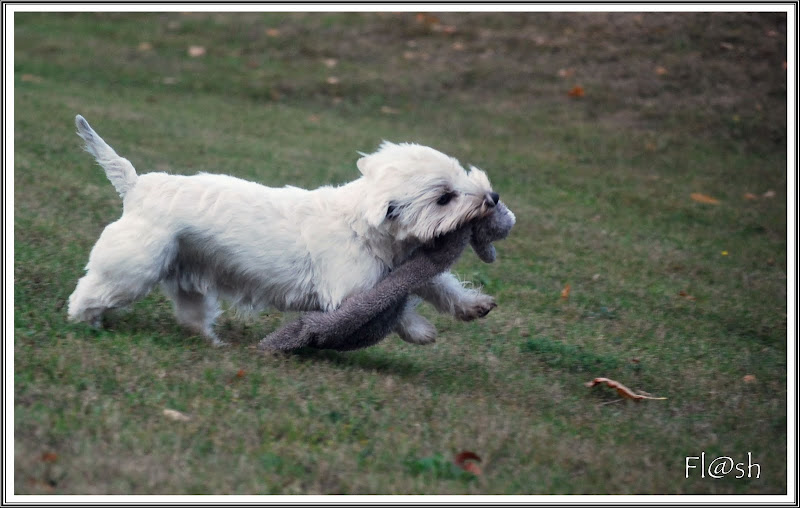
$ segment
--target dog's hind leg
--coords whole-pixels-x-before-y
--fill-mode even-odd
[[[80,279],[74,291],[69,298],[68,313],[70,320],[87,322],[99,327],[102,315],[106,310],[126,306],[145,296],[161,278],[174,258],[176,246],[168,236],[144,221],[125,216],[106,227],[91,252],[86,275]]]
[[[201,334],[208,338],[214,346],[224,346],[228,344],[219,339],[213,329],[214,322],[220,313],[219,303],[215,294],[202,294],[198,292],[190,291],[180,288],[178,282],[173,279],[167,279],[162,285],[163,290],[173,301],[178,322],[193,331]]]
[[[409,298],[404,308],[397,321],[395,331],[403,341],[413,344],[420,345],[434,344],[437,333],[436,328],[425,318],[416,312],[416,307],[421,301],[419,297],[414,296]]]

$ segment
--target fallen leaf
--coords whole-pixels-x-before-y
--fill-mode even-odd
[[[774,258],[771,258],[767,259],[767,265],[772,266],[776,265],[775,264],[775,260]]]
[[[153,47],[151,43],[147,42],[141,42],[136,48],[140,51],[149,51],[153,49]]]
[[[570,97],[577,98],[583,97],[585,96],[585,92],[582,86],[574,86],[568,93],[569,98]]]
[[[693,301],[697,299],[695,297],[690,295],[685,291],[681,290],[678,295],[688,300],[689,300]]]
[[[756,195],[748,192],[743,195],[743,198],[747,200],[757,200],[758,198]]]
[[[719,200],[707,195],[700,193],[691,193],[691,197],[694,201],[707,204],[719,204]]]
[[[244,369],[241,369],[237,372],[236,377],[238,378],[242,378],[245,376],[246,372]]]
[[[46,452],[42,454],[41,459],[42,462],[52,463],[57,461],[58,457],[59,456],[55,453],[51,452]]]
[[[269,37],[270,37],[274,38],[280,36],[281,33],[279,29],[273,28],[267,28],[264,33]]]
[[[323,58],[323,63],[326,67],[331,68],[335,67],[338,63],[338,60],[334,58],[325,58],[324,60]]]
[[[609,387],[615,389],[621,397],[637,401],[645,399],[654,400],[666,400],[666,397],[653,397],[648,394],[635,393],[627,387],[616,381],[606,378],[600,377],[592,380],[592,381],[585,383],[585,386],[592,387],[598,384],[605,384]]]
[[[721,255],[724,256],[728,256],[729,254],[730,253],[726,250],[722,251],[721,250]]]
[[[566,300],[570,297],[571,287],[569,283],[567,283],[564,287],[561,293],[561,299]]]
[[[778,36],[778,32],[775,30],[768,30],[766,33],[767,37],[769,37],[773,38]]]
[[[477,476],[483,474],[477,463],[471,461],[481,462],[481,458],[473,452],[469,451],[462,451],[455,456],[454,463],[460,468]]]
[[[416,13],[415,19],[419,22],[428,25],[436,25],[440,23],[440,19],[433,15],[426,13]]]
[[[166,85],[174,85],[178,82],[177,78],[173,77],[165,77],[162,79],[162,83]]]
[[[752,383],[756,381],[756,376],[751,374],[747,375],[746,374],[743,378],[743,381],[746,383]]]
[[[721,42],[719,46],[720,46],[720,48],[727,50],[732,50],[734,49],[734,45],[730,43],[726,42]]]
[[[197,45],[193,45],[188,47],[188,55],[191,57],[195,58],[200,57],[206,54],[206,48],[202,46]]]
[[[331,76],[326,79],[326,82],[331,85],[337,85],[340,81],[338,77],[334,76]]]
[[[776,196],[776,192],[773,190],[769,190],[762,195],[765,198],[773,198]]]
[[[461,51],[465,49],[465,45],[463,43],[459,42],[454,42],[451,47],[452,47],[452,49],[457,51]]]
[[[318,116],[319,115],[313,114],[308,117],[308,121],[315,124],[319,124],[320,120],[320,117]]]
[[[44,80],[42,78],[33,74],[22,74],[21,79],[24,82],[40,83]]]
[[[655,73],[660,76],[663,76],[668,74],[668,70],[664,67],[662,66],[657,66],[655,69]]]
[[[557,73],[559,77],[563,78],[567,78],[573,76],[575,72],[575,68],[562,68]]]
[[[401,113],[400,112],[400,110],[385,105],[380,108],[381,113],[386,114],[392,114],[392,115]]]
[[[192,420],[189,416],[179,411],[171,409],[163,409],[163,415],[171,420],[176,421],[186,422]]]

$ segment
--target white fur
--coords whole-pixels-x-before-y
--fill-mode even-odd
[[[221,345],[212,328],[219,311],[218,299],[228,300],[237,308],[258,310],[268,307],[292,311],[333,310],[347,297],[371,287],[420,245],[490,211],[497,199],[484,172],[474,167],[467,173],[456,160],[426,146],[384,142],[376,153],[364,156],[356,163],[363,176],[345,185],[307,190],[294,187],[273,188],[229,176],[208,174],[182,176],[156,172],[137,175],[131,163],[116,154],[79,115],[76,119],[77,130],[123,199],[123,217],[106,227],[91,252],[85,274],[68,300],[69,319],[97,324],[105,310],[124,306],[144,296],[159,282],[175,304],[178,321]],[[451,273],[442,274],[418,293],[440,310],[465,320],[483,316],[494,306],[492,298],[462,285]],[[405,340],[414,343],[433,343],[436,329],[414,311],[415,304],[407,305],[396,332]],[[447,204],[436,204],[445,193],[455,193]]]

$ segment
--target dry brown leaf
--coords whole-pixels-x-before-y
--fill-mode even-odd
[[[569,299],[570,294],[571,290],[571,286],[568,282],[563,289],[561,293],[561,299],[565,300]]]
[[[419,22],[428,25],[436,25],[440,23],[440,19],[433,15],[426,13],[416,13],[415,19]]]
[[[460,468],[477,476],[481,475],[482,472],[478,464],[472,461],[480,462],[481,458],[473,452],[469,451],[462,451],[455,456],[454,463]]]
[[[245,376],[246,372],[244,369],[241,369],[237,372],[236,377],[238,378],[242,378]]]
[[[338,77],[334,76],[331,76],[326,79],[326,82],[331,85],[335,85],[339,84],[340,80]]]
[[[575,86],[568,92],[568,96],[571,97],[576,98],[580,98],[585,96],[585,92],[582,86]]]
[[[660,76],[663,76],[668,74],[668,70],[664,67],[662,66],[657,66],[655,69],[655,73]]]
[[[691,193],[691,199],[695,201],[700,203],[711,204],[718,204],[721,202],[717,199],[712,197],[705,194],[699,193]]]
[[[20,79],[24,82],[40,83],[44,80],[42,78],[33,74],[23,74]]]
[[[334,58],[325,58],[324,60],[323,58],[323,63],[326,67],[331,68],[335,67],[338,63],[338,60]]]
[[[153,48],[152,44],[148,42],[141,42],[137,47],[138,50],[143,52],[152,50]]]
[[[179,411],[171,409],[163,409],[163,415],[168,418],[174,421],[186,422],[192,420],[189,416]]]
[[[681,290],[678,295],[688,300],[689,300],[693,301],[697,299],[695,297],[690,295],[685,291]]]
[[[269,28],[265,30],[265,34],[269,37],[275,38],[276,37],[280,36],[281,33],[279,29],[273,28]]]
[[[746,200],[756,200],[759,198],[756,195],[748,192],[743,195],[743,198]]]
[[[51,452],[46,452],[42,454],[41,459],[42,462],[52,463],[57,461],[58,457],[59,456],[55,453]]]
[[[756,381],[756,376],[751,374],[747,375],[746,374],[743,378],[743,381],[746,383],[752,383]]]
[[[776,196],[776,192],[773,190],[767,190],[763,195],[764,198],[773,198]]]
[[[392,114],[390,115],[399,114],[400,110],[385,105],[380,108],[381,113],[386,114]]]
[[[639,393],[635,393],[627,387],[616,381],[607,378],[599,377],[589,382],[585,383],[585,386],[592,387],[598,384],[605,384],[609,387],[615,389],[621,397],[637,401],[645,399],[654,400],[666,400],[666,397],[654,397]]]
[[[575,68],[562,68],[557,73],[559,77],[563,78],[567,78],[573,76],[575,72]]]

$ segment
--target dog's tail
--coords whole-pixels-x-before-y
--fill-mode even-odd
[[[118,155],[91,127],[81,115],[77,115],[75,119],[78,134],[86,143],[85,150],[92,154],[105,171],[106,175],[121,197],[131,190],[137,181],[138,176],[132,164],[126,159]]]

